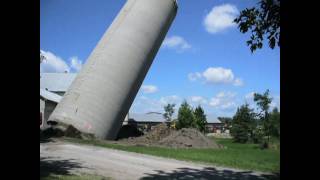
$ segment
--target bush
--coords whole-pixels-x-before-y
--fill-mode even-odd
[[[253,143],[257,144],[262,142],[264,137],[264,133],[262,127],[258,126],[253,130],[253,131],[251,139]]]

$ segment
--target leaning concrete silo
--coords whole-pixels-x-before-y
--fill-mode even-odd
[[[125,117],[138,91],[167,32],[177,12],[177,5],[176,0],[128,0],[90,55],[87,61],[50,117],[48,121],[55,121],[59,123],[72,125],[80,131],[93,134],[98,138],[115,139]]]

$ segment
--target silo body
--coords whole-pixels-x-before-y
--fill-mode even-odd
[[[50,117],[48,121],[55,121],[72,125],[82,132],[94,134],[97,138],[111,139],[115,139],[125,117],[135,97],[170,26],[177,12],[177,5],[175,0],[128,0],[90,55],[87,61]]]

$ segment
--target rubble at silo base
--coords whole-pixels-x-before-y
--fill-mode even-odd
[[[58,123],[54,125],[53,125],[46,129],[42,131],[40,131],[40,138],[43,137],[43,138],[58,137],[68,137],[82,139],[95,139],[94,134],[84,133],[75,128],[74,126],[62,123]]]
[[[212,139],[207,137],[202,133],[196,129],[190,128],[184,128],[179,130],[175,130],[169,127],[164,123],[157,125],[149,132],[145,134],[137,134],[138,131],[133,131],[131,126],[128,130],[128,126],[122,130],[126,131],[130,130],[130,132],[123,133],[126,135],[133,134],[137,137],[131,137],[119,139],[115,141],[108,140],[103,140],[96,138],[93,134],[89,134],[81,132],[71,125],[60,123],[49,128],[42,132],[43,137],[68,137],[89,140],[96,141],[96,140],[108,143],[114,144],[134,146],[147,146],[171,148],[212,148],[216,149],[218,148],[223,148]]]

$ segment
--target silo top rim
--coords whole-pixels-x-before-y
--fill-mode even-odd
[[[178,7],[178,0],[174,0],[174,4],[177,9]]]

